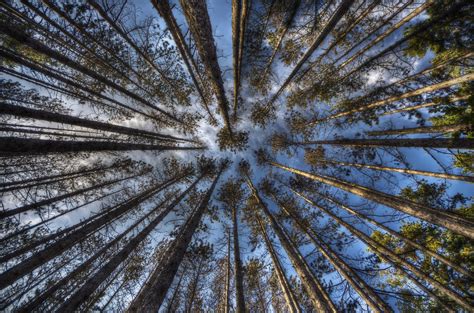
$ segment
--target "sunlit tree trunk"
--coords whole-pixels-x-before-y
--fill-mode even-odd
[[[230,289],[231,269],[231,246],[230,248],[231,242],[231,237],[230,232],[229,230],[228,237],[227,247],[226,274],[226,282],[225,289],[224,302],[225,300],[224,307],[224,313],[229,313],[230,311]]]
[[[459,101],[466,100],[470,97],[468,96],[455,96],[457,97],[452,97],[447,99],[446,102],[436,102],[436,101],[410,106],[406,106],[399,109],[392,110],[382,113],[381,112],[381,116],[391,115],[399,113],[407,112],[419,109],[435,106],[442,105],[446,103],[453,103]]]
[[[168,258],[153,271],[150,275],[147,281],[138,294],[132,302],[127,310],[129,312],[145,312],[154,313],[158,311],[162,303],[178,269],[182,261],[188,246],[191,241],[192,237],[198,226],[205,211],[208,207],[212,194],[224,168],[222,168],[214,179],[212,184],[204,196],[199,205],[189,218],[172,245]]]
[[[437,133],[449,133],[466,130],[469,130],[470,125],[466,124],[456,125],[452,125],[430,126],[416,127],[412,128],[394,129],[375,131],[370,131],[366,132],[368,136],[384,136],[399,135],[414,134]]]
[[[465,181],[469,182],[474,183],[474,176],[468,176],[451,174],[431,172],[429,171],[414,170],[410,169],[398,168],[374,165],[355,163],[343,162],[332,160],[324,159],[320,159],[317,161],[326,164],[330,164],[346,166],[354,167],[359,168],[366,168],[376,170],[395,172],[407,174],[419,175],[426,176],[434,177],[443,179],[447,179]]]
[[[234,267],[235,275],[236,297],[236,312],[241,313],[246,311],[245,304],[244,292],[243,287],[243,277],[242,264],[240,256],[239,234],[238,227],[239,229],[237,214],[237,208],[234,206],[232,209],[233,234],[234,250]]]
[[[456,214],[442,211],[419,204],[405,199],[352,183],[337,179],[337,178],[319,175],[310,173],[293,168],[274,162],[268,162],[273,166],[312,180],[321,182],[330,186],[336,187],[366,199],[382,204],[436,225],[444,227],[458,234],[474,239],[474,223]]]
[[[268,237],[265,226],[261,220],[260,216],[256,215],[257,221],[268,251],[272,260],[278,279],[281,288],[283,292],[288,309],[292,313],[301,312],[298,302],[293,293],[282,266],[274,249],[273,245]]]
[[[240,60],[239,56],[240,50],[239,48],[240,44],[240,23],[242,7],[242,0],[232,0],[232,40],[233,62],[234,86],[234,118],[236,115],[236,109],[238,105],[238,101],[240,85],[240,79],[239,64]]]

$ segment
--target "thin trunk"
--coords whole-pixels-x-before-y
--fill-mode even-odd
[[[230,232],[229,230],[228,235],[227,251],[226,270],[226,280],[224,302],[225,300],[224,307],[224,313],[229,313],[230,311],[230,289],[231,269],[231,237]]]
[[[404,267],[413,273],[417,277],[422,280],[427,282],[436,288],[440,293],[445,295],[470,311],[471,307],[467,300],[445,286],[424,273],[415,266],[401,258],[401,257],[377,242],[364,233],[347,223],[337,216],[328,210],[318,205],[300,193],[293,190],[291,190],[309,204],[324,212],[356,236],[370,247],[380,256],[394,265],[398,269],[405,273]],[[451,312],[455,311],[446,305],[437,295],[424,286],[424,288],[427,293],[440,304]],[[421,284],[415,278],[414,282],[420,287]]]
[[[365,221],[370,223],[375,226],[385,231],[396,238],[405,242],[409,245],[416,248],[421,251],[425,254],[430,256],[452,268],[458,272],[471,278],[474,278],[473,273],[434,251],[430,250],[417,242],[406,237],[388,227],[383,224],[376,221],[370,218],[354,209],[347,206],[333,198],[316,192],[320,196],[332,203],[343,209],[349,213],[360,218]]]
[[[182,280],[184,277],[186,272],[184,270],[181,275],[173,292],[173,294],[168,304],[167,313],[172,313],[176,312],[176,309],[173,307],[176,299],[178,295]]]
[[[156,151],[183,150],[202,150],[206,147],[183,147],[175,146],[155,145],[98,141],[71,141],[49,140],[32,139],[8,137],[0,137],[0,156],[7,156],[9,157],[21,155],[36,155],[75,152],[87,152],[110,151],[131,151],[135,150]]]
[[[297,213],[289,209],[278,200],[275,194],[271,194],[274,200],[285,214],[292,218],[302,233],[305,233],[322,254],[333,266],[339,273],[352,287],[361,297],[374,312],[394,312],[365,281],[340,257],[335,252],[329,245],[325,244],[312,227],[305,223]]]
[[[167,293],[177,271],[183,259],[190,242],[209,204],[212,194],[224,168],[221,168],[215,178],[212,184],[201,201],[199,205],[189,218],[183,227],[181,232],[175,240],[170,250],[170,254],[167,259],[162,262],[152,271],[145,284],[130,305],[126,312],[137,312],[154,313],[158,311]]]
[[[296,248],[289,239],[282,228],[271,213],[266,205],[260,197],[249,176],[247,176],[246,181],[248,186],[251,191],[253,196],[269,220],[272,227],[289,257],[301,281],[313,304],[318,311],[319,312],[337,312],[337,311],[329,296],[307,265],[304,259]]]
[[[343,162],[332,160],[323,159],[319,159],[318,162],[337,165],[354,167],[359,168],[366,168],[376,170],[396,172],[400,173],[426,176],[439,178],[464,181],[474,183],[474,176],[457,175],[453,174],[439,173],[427,171],[416,170],[401,168],[388,167],[384,166],[355,163]]]
[[[270,240],[267,233],[265,226],[260,217],[261,216],[256,215],[257,220],[268,251],[272,260],[278,279],[279,283],[284,295],[286,303],[290,312],[291,313],[297,313],[302,311],[295,296],[292,291],[291,286],[286,276],[283,268],[274,249],[273,245]]]
[[[468,131],[472,126],[468,124],[457,124],[455,125],[428,126],[409,128],[397,129],[393,129],[377,131],[370,131],[365,133],[369,136],[384,136],[399,135],[414,134],[437,133],[450,133],[460,131]]]
[[[402,139],[345,139],[323,140],[300,142],[292,142],[288,145],[315,145],[320,144],[335,145],[357,147],[395,147],[418,148],[445,148],[466,149],[470,150],[474,149],[474,139],[468,138],[406,138]]]
[[[37,40],[36,40],[30,35],[18,29],[12,24],[0,22],[0,30],[7,35],[19,42],[44,55],[56,60],[64,65],[84,74],[111,88],[116,90],[125,95],[147,106],[156,110],[173,121],[180,123],[184,123],[169,112],[157,107],[143,98],[99,74],[54,50]]]
[[[192,308],[194,303],[194,300],[196,296],[197,286],[198,288],[199,279],[201,274],[202,264],[203,260],[201,259],[199,263],[196,275],[191,283],[192,283],[191,292],[191,294],[187,303],[187,307],[185,310],[185,312],[189,313],[193,312]]]
[[[474,73],[470,73],[462,76],[439,83],[424,87],[398,95],[389,97],[385,99],[376,101],[368,104],[363,105],[357,108],[337,113],[334,114],[322,119],[313,121],[307,124],[312,126],[321,122],[345,116],[375,108],[397,101],[407,98],[423,94],[424,93],[436,91],[441,89],[450,87],[461,83],[468,82],[474,80]]]
[[[241,313],[246,312],[243,285],[243,277],[242,264],[240,256],[240,252],[239,237],[238,227],[237,208],[234,206],[232,209],[233,234],[234,250],[234,269],[235,275],[236,297],[236,312]]]
[[[217,126],[217,121],[209,109],[209,104],[202,89],[198,79],[199,75],[199,70],[189,48],[174,16],[168,0],[152,0],[152,3],[161,16],[164,20],[176,44],[192,80],[201,99],[203,105],[213,124]]]
[[[158,193],[176,182],[178,178],[174,178],[162,183],[154,186],[146,190],[139,195],[103,215],[89,223],[79,228],[68,234],[59,240],[55,241],[50,245],[46,247],[42,250],[35,253],[26,259],[12,267],[0,275],[0,289],[6,288],[14,282],[50,260],[58,256],[68,249],[105,225],[109,224],[116,219],[129,212],[145,201],[149,199]]]
[[[381,116],[391,115],[399,113],[411,111],[424,108],[441,105],[448,103],[453,103],[459,101],[466,100],[471,96],[460,96],[456,97],[453,97],[446,99],[446,103],[442,102],[441,103],[436,101],[426,103],[418,105],[408,106],[393,110],[382,113],[381,112]]]
[[[270,162],[271,165],[276,167],[309,179],[321,182],[330,186],[336,187],[361,197],[390,207],[402,212],[426,221],[436,225],[444,227],[456,233],[474,240],[474,222],[467,220],[459,215],[424,206],[415,202],[407,200],[397,196],[392,195],[375,190],[331,177],[313,174],[279,164],[280,163]]]
[[[239,56],[240,50],[240,26],[241,22],[240,21],[242,13],[242,0],[232,0],[232,40],[233,62],[233,66],[234,88],[234,121],[236,116],[236,111],[238,104],[238,100],[240,84],[240,77],[239,64],[240,60]]]
[[[275,101],[286,88],[297,74],[302,67],[305,62],[309,59],[314,52],[323,42],[336,25],[342,18],[349,9],[354,2],[354,0],[343,0],[324,27],[312,43],[308,50],[304,54],[299,60],[298,62],[279,89],[272,97],[269,102],[269,106]]]
[[[72,312],[78,309],[82,303],[83,303],[91,296],[91,290],[96,290],[110,275],[130,254],[159,224],[186,196],[197,184],[203,177],[202,175],[198,178],[194,182],[157,216],[141,231],[132,239],[128,241],[126,245],[105,264],[94,276],[90,278],[69,298],[64,302],[58,310],[58,312]]]
[[[215,44],[212,35],[212,28],[205,0],[180,0],[181,5],[190,30],[193,36],[201,60],[204,65],[211,84],[212,85],[217,99],[217,103],[221,114],[224,120],[225,126],[232,136],[232,130],[229,115],[229,105],[226,96],[221,71],[219,66]]]
[[[64,114],[45,111],[9,104],[5,102],[0,102],[0,114],[3,114],[26,118],[32,118],[38,120],[43,120],[57,123],[73,125],[81,127],[105,131],[110,132],[155,139],[158,140],[174,140],[190,142],[195,142],[192,140],[172,136],[144,130],[126,127],[107,123],[89,120]]]

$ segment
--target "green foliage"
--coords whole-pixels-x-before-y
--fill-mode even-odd
[[[219,147],[222,150],[229,150],[234,152],[241,151],[245,150],[248,145],[248,139],[249,133],[244,131],[239,132],[235,131],[230,135],[228,128],[222,128],[217,135]]]

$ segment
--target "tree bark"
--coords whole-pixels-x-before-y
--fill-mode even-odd
[[[226,96],[220,68],[218,62],[216,49],[213,37],[212,36],[212,28],[205,0],[180,0],[181,5],[190,30],[193,36],[200,58],[204,65],[211,84],[212,84],[217,100],[218,106],[226,127],[231,135],[232,131],[229,115],[229,105]]]
[[[474,149],[474,139],[468,138],[406,138],[402,139],[345,139],[323,140],[300,142],[292,142],[288,145],[315,145],[320,144],[335,145],[357,147],[395,147],[418,148],[444,148],[467,149],[471,150]]]
[[[273,166],[282,169],[300,176],[308,178],[346,191],[361,197],[390,207],[402,212],[442,227],[444,227],[456,233],[474,240],[474,223],[456,214],[442,211],[421,205],[415,202],[365,187],[331,177],[313,174],[273,162],[269,162]]]
[[[470,130],[471,126],[467,124],[460,124],[462,125],[456,124],[458,125],[448,125],[432,126],[414,127],[412,128],[394,129],[375,131],[370,131],[365,133],[369,136],[384,136],[399,135],[414,134],[437,133],[450,133],[458,131],[465,131]]]
[[[224,168],[221,168],[207,192],[196,209],[188,219],[181,232],[175,240],[170,251],[170,256],[160,264],[152,272],[144,285],[127,310],[127,312],[135,312],[154,313],[158,311],[162,303],[178,269],[183,259],[189,244],[209,204],[212,194]]]
[[[238,101],[240,85],[240,77],[239,64],[240,60],[239,56],[240,50],[240,23],[242,8],[242,0],[232,0],[232,40],[233,62],[234,90],[234,119],[236,115],[236,110],[238,105]]]
[[[202,147],[185,147],[158,145],[139,144],[96,141],[62,141],[19,138],[7,137],[0,137],[0,156],[9,157],[23,155],[32,155],[49,154],[75,152],[87,152],[110,151],[127,151],[142,150],[146,151],[150,150],[155,151],[182,150],[202,150],[206,148]]]
[[[239,236],[238,227],[237,209],[234,205],[232,208],[233,236],[234,248],[234,267],[235,275],[236,297],[236,313],[242,313],[246,312],[244,293],[243,286],[243,277],[242,264],[240,256]]]
[[[224,313],[229,313],[230,311],[230,289],[231,269],[231,246],[230,248],[231,242],[231,237],[230,232],[229,230],[228,235],[227,251],[226,270],[226,280],[225,293],[224,302],[225,300],[224,307]]]
[[[381,116],[391,115],[399,113],[411,111],[424,108],[440,105],[443,105],[443,103],[435,102],[427,102],[429,103],[424,103],[419,105],[407,106],[397,109],[381,113]],[[447,103],[453,103],[459,101],[466,100],[471,96],[460,96],[456,97],[452,97],[447,99]]]

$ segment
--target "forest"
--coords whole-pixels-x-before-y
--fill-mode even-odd
[[[199,312],[247,313],[260,312],[474,312],[474,2],[465,0],[1,0],[0,13],[0,312],[123,312],[138,313]]]

